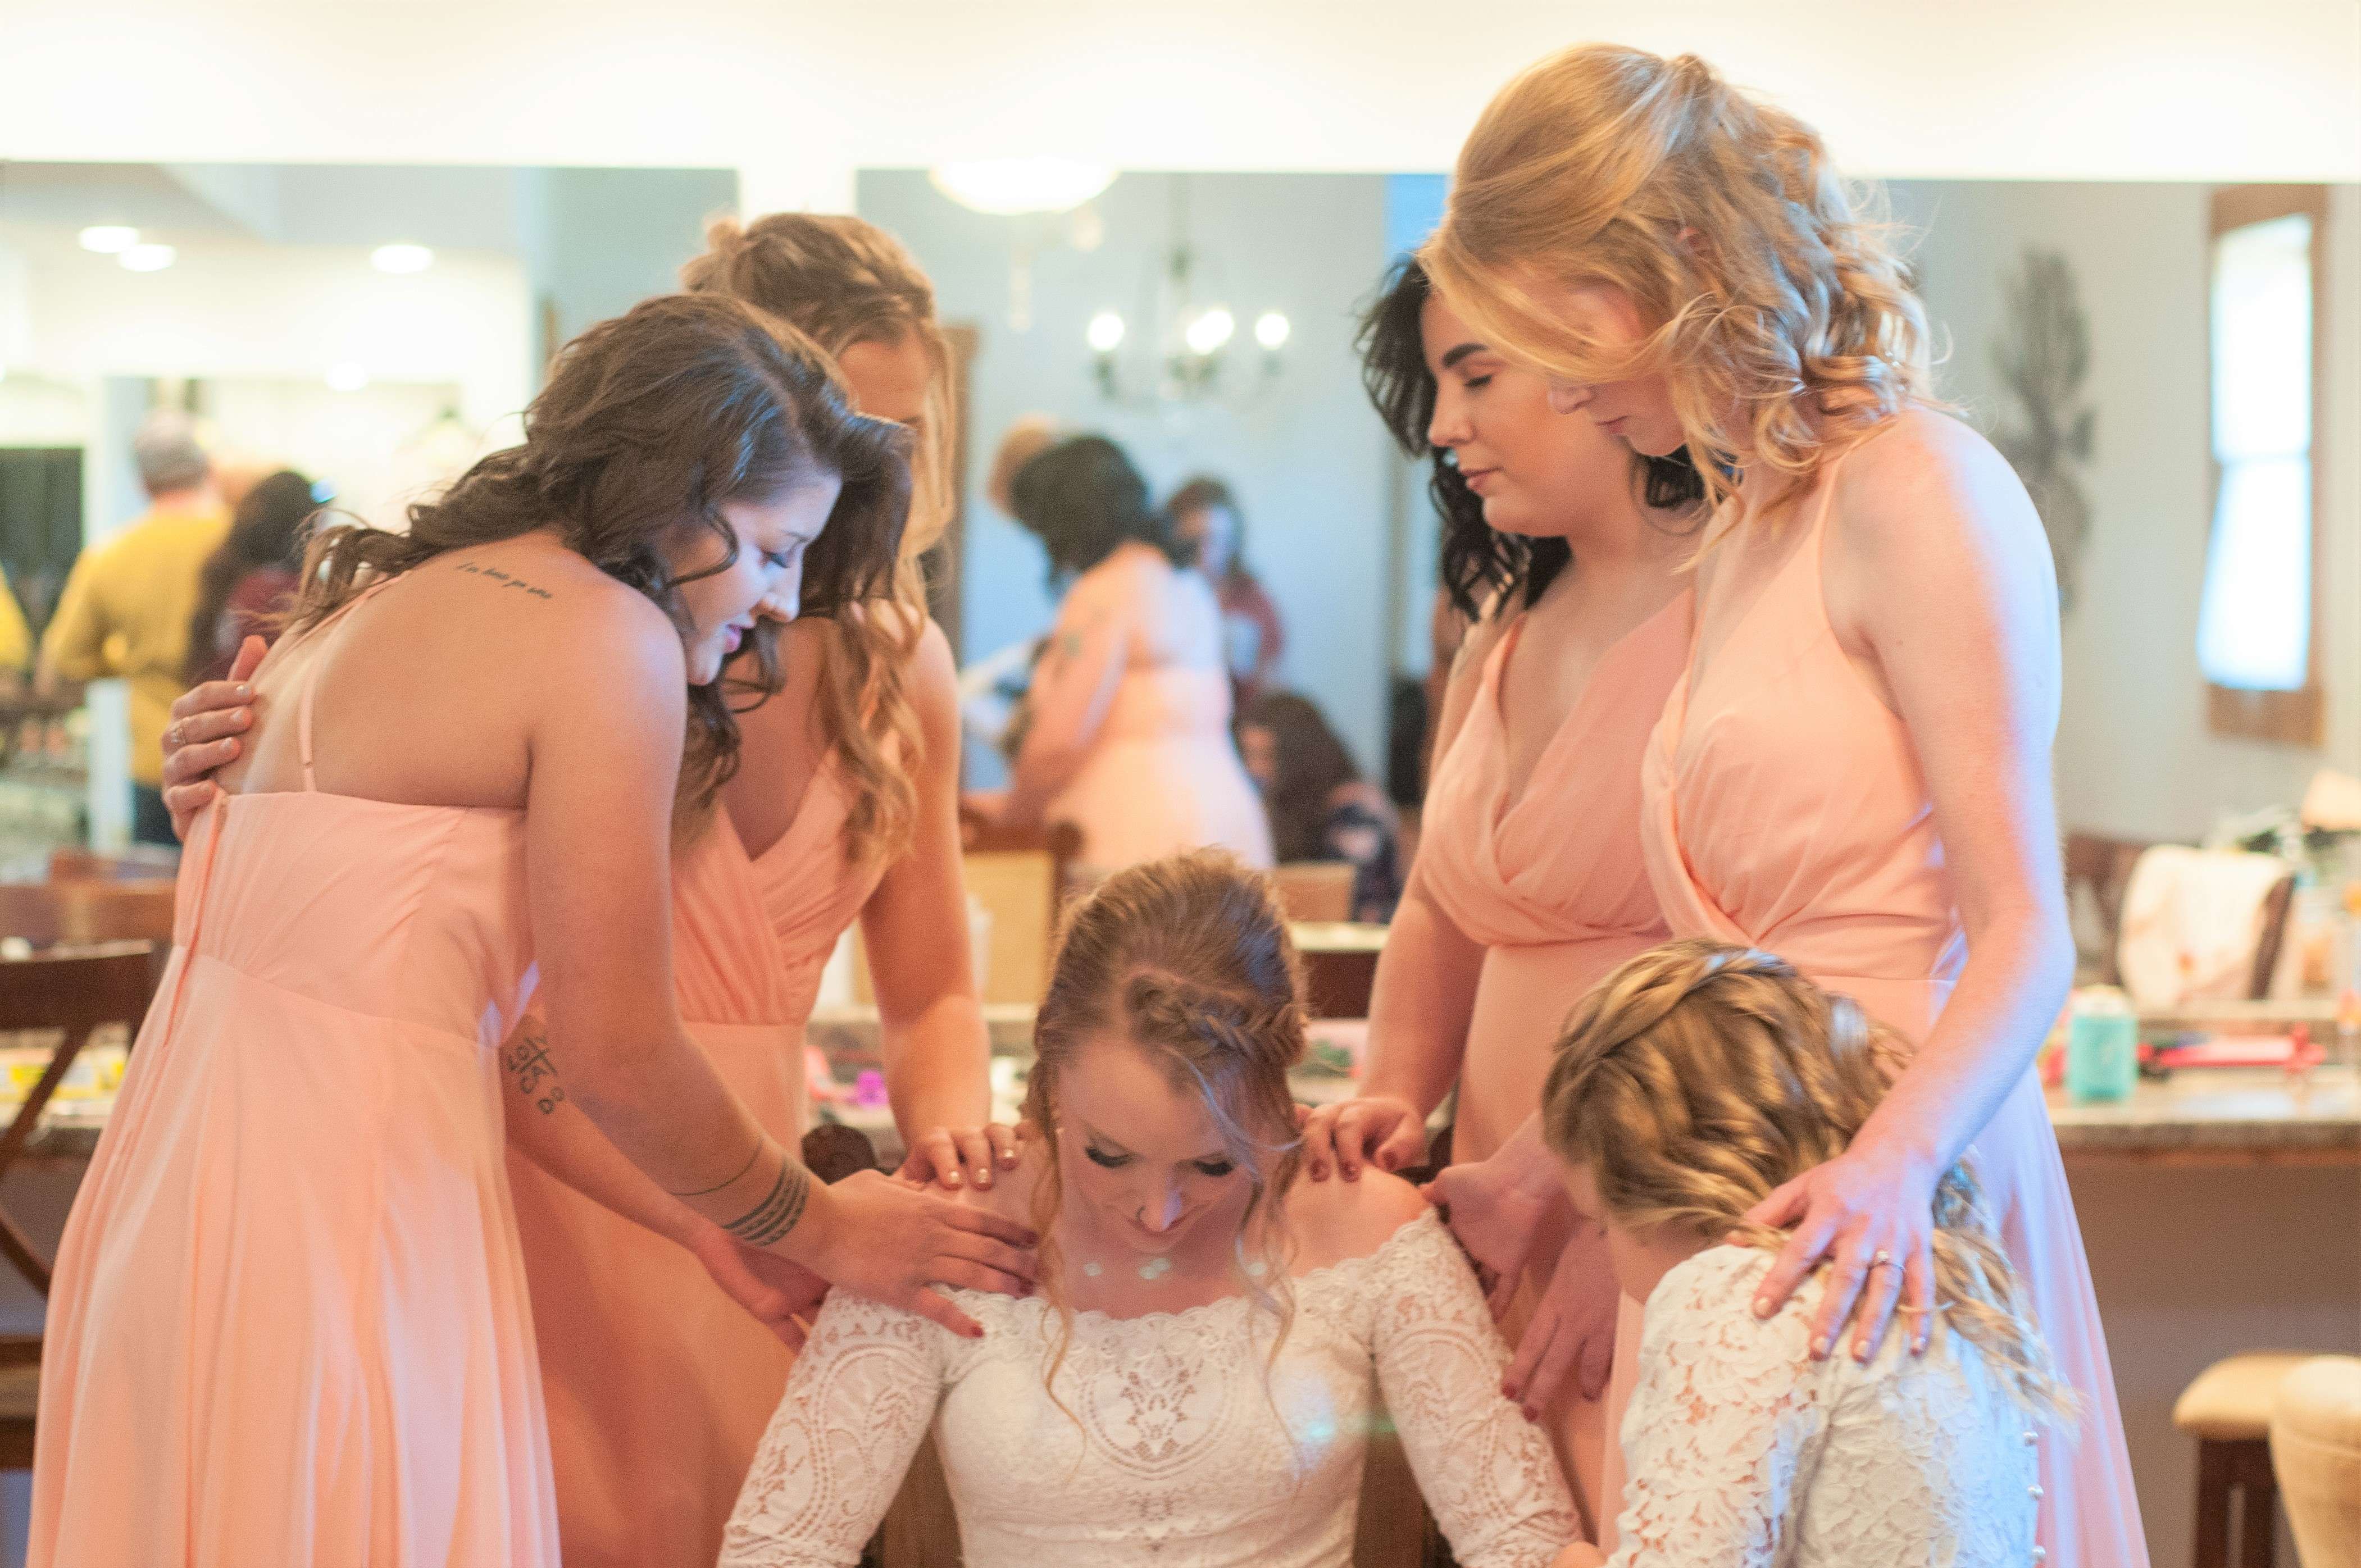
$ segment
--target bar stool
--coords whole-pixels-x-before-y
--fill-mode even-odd
[[[2323,1356],[2304,1361],[2280,1381],[2270,1420],[2270,1450],[2302,1568],[2361,1568],[2361,1357]]]
[[[2235,1493],[2240,1507],[2239,1568],[2271,1568],[2274,1560],[2277,1492],[2268,1438],[2273,1399],[2288,1373],[2310,1357],[2297,1353],[2249,1353],[2218,1361],[2192,1381],[2177,1400],[2173,1413],[2174,1425],[2199,1439],[2199,1472],[2193,1568],[2231,1568],[2230,1538]]]

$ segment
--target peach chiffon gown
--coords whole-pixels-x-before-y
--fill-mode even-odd
[[[1232,697],[1218,600],[1201,573],[1175,568],[1152,546],[1128,543],[1076,580],[1066,597],[1029,696],[1030,728],[1017,767],[1020,779],[1047,755],[1075,759],[1042,813],[1048,821],[1072,821],[1082,832],[1082,861],[1093,872],[1107,872],[1202,846],[1227,848],[1251,866],[1268,867],[1274,861],[1268,815],[1231,738]]]
[[[1820,560],[1835,472],[1828,474],[1813,523],[1694,685],[1685,670],[1646,751],[1642,840],[1650,875],[1675,935],[1754,945],[1778,954],[1913,1041],[1923,1041],[1945,1005],[1966,958],[1966,938],[1926,781],[1906,729],[1863,680],[1837,640],[1827,616]],[[2147,1558],[2103,1334],[2070,1191],[2038,1081],[2030,1069],[1972,1146],[1987,1198],[2061,1373],[2082,1400],[2076,1432],[2041,1438],[2039,1538],[2048,1568],[2145,1568]],[[1619,1420],[1633,1376],[1639,1311],[1627,1302],[1612,1409]]]
[[[515,1154],[509,1162],[531,1287],[555,1471],[558,1523],[566,1568],[624,1568],[713,1563],[748,1466],[785,1385],[793,1353],[723,1293],[689,1253],[567,1188]],[[883,867],[849,863],[843,850],[847,801],[832,762],[816,772],[786,834],[752,861],[724,812],[675,864],[673,914],[675,987],[685,1024],[731,1089],[772,1135],[795,1148],[804,1128],[803,1035],[827,958],[876,884]]]
[[[1436,766],[1427,798],[1418,872],[1428,893],[1459,929],[1486,948],[1469,1026],[1458,1093],[1453,1157],[1462,1162],[1488,1158],[1537,1110],[1559,1031],[1575,1003],[1616,965],[1667,938],[1668,931],[1647,875],[1639,838],[1641,762],[1650,734],[1686,658],[1693,625],[1693,595],[1685,591],[1609,649],[1534,763],[1521,795],[1511,800],[1500,696],[1504,669],[1522,641],[1523,619],[1507,629],[1487,660],[1466,719]],[[1596,1405],[1558,1412],[1562,1443],[1579,1432],[1612,1453],[1612,1428],[1601,1429]],[[1594,1474],[1577,1478],[1595,1513],[1606,1483]],[[1509,1326],[1520,1330],[1532,1304],[1526,1298]]]
[[[296,677],[303,790],[221,799],[193,829],[179,880],[174,950],[63,1236],[49,1309],[27,1560],[35,1568],[556,1566],[558,1540],[533,1331],[508,1185],[497,1049],[520,1014],[531,962],[522,813],[385,803],[317,790],[312,764],[311,680],[318,663]]]

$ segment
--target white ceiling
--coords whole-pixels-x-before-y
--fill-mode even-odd
[[[1519,66],[1558,44],[1597,38],[1700,53],[1819,124],[1849,170],[1888,176],[2224,180],[2361,178],[2361,5],[2353,0],[1202,0],[1188,5],[1046,0],[687,0],[656,8],[634,0],[0,0],[0,157],[40,160],[682,165],[738,168],[755,205],[847,202],[855,167],[923,166],[950,158],[1055,150],[1133,169],[1440,170],[1489,92]]]

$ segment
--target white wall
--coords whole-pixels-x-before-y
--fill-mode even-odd
[[[1498,0],[1455,14],[1422,0],[1197,0],[1186,8],[1071,0],[911,0],[888,7],[723,0],[664,8],[539,0],[295,5],[283,0],[96,0],[11,8],[0,63],[0,158],[736,166],[761,208],[849,201],[855,167],[923,167],[950,157],[1060,150],[1133,169],[1442,170],[1488,94],[1513,71],[1554,47],[1591,38],[1701,53],[1821,125],[1847,167],[1898,178],[2361,179],[2361,10],[2346,0],[2089,0],[1903,5],[1885,0],[1827,0],[1810,6],[1713,0],[1641,8],[1620,0]]]
[[[1224,274],[1221,291],[1246,335],[1259,311],[1281,309],[1294,324],[1281,377],[1252,405],[1144,412],[1104,403],[1096,389],[1083,329],[1098,309],[1120,309],[1137,331],[1143,281],[1169,242],[1171,177],[1125,174],[1095,204],[1105,224],[1104,244],[1089,254],[1057,245],[1032,261],[1033,325],[1022,333],[1009,326],[1011,240],[1027,226],[972,213],[940,197],[917,171],[864,171],[859,183],[860,212],[902,237],[935,280],[945,320],[976,323],[982,345],[972,372],[962,656],[975,657],[1045,630],[1052,614],[1038,543],[983,499],[982,486],[998,436],[1017,415],[1042,411],[1124,444],[1160,498],[1191,472],[1211,471],[1233,484],[1246,520],[1248,559],[1280,607],[1289,642],[1281,680],[1318,701],[1367,771],[1382,768],[1386,677],[1387,470],[1383,433],[1361,393],[1352,344],[1354,303],[1374,287],[1384,258],[1384,181],[1376,177],[1235,175],[1191,179],[1191,238],[1204,259]]]
[[[2092,340],[2086,399],[2097,408],[2096,455],[2081,472],[2095,517],[2081,572],[2081,598],[2064,622],[2065,702],[2056,759],[2060,815],[2066,826],[2132,837],[2193,838],[2224,813],[2294,802],[2322,764],[2361,773],[2361,190],[2346,185],[2333,192],[2330,244],[2331,394],[2325,416],[2329,540],[2325,621],[2320,625],[2329,705],[2323,746],[2313,750],[2216,736],[2208,728],[2194,637],[2211,515],[2207,317],[2208,187],[2190,184],[1916,184],[1892,187],[1896,216],[1924,231],[1916,251],[1929,313],[1953,340],[1938,384],[1982,428],[2023,417],[1993,373],[1989,345],[2002,324],[2003,286],[2031,245],[2064,252],[2075,274]]]

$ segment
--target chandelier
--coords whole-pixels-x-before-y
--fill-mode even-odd
[[[1238,320],[1226,300],[1218,260],[1201,256],[1190,239],[1188,174],[1171,175],[1173,201],[1172,241],[1146,269],[1137,312],[1130,317],[1112,306],[1094,313],[1084,330],[1096,383],[1104,400],[1131,408],[1217,400],[1245,405],[1257,399],[1279,376],[1292,325],[1282,311],[1265,309],[1252,322],[1253,351],[1239,342]]]

